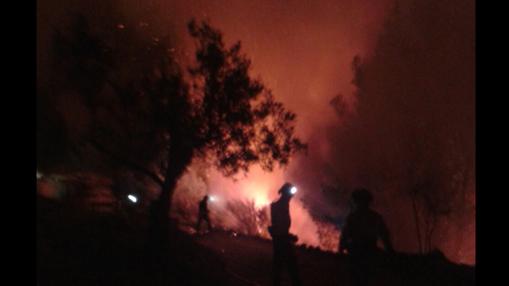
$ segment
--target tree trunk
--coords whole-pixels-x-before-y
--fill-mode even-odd
[[[426,231],[425,236],[426,252],[431,252],[433,247],[433,234],[436,227],[437,221],[436,215],[432,214],[428,214],[429,218],[426,223]]]
[[[418,209],[417,211],[416,199],[413,195],[412,198],[412,203],[415,221],[417,234],[418,243],[419,249],[419,253],[421,253],[422,255],[423,250],[422,246],[420,229],[419,222]]]
[[[171,209],[173,195],[179,178],[184,174],[186,167],[190,164],[193,157],[192,149],[182,148],[179,153],[176,149],[173,156],[169,156],[169,161],[164,180],[161,186],[161,193],[158,199],[153,202],[151,208],[150,229],[151,227],[152,240],[164,244],[168,243],[168,237],[170,229],[170,225],[171,221],[169,216]]]

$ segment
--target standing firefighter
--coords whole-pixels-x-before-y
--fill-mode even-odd
[[[300,281],[294,247],[298,237],[290,233],[289,232],[291,222],[289,210],[289,204],[291,199],[298,189],[289,183],[285,183],[279,190],[280,198],[270,205],[271,213],[271,222],[272,224],[269,228],[269,232],[272,237],[273,245],[273,285],[280,285],[281,272],[284,265],[287,267],[292,280],[292,285],[300,285]]]
[[[371,209],[372,195],[367,189],[358,189],[353,192],[351,197],[354,208],[352,212],[347,216],[345,224],[342,230],[339,248],[339,253],[343,254],[347,253],[350,259],[352,281],[354,285],[367,285],[374,275],[380,251],[377,246],[377,243],[380,238],[386,251],[393,253],[392,245],[387,227],[381,215]]]
[[[208,202],[210,198],[207,194],[199,203],[199,208],[198,219],[196,227],[197,234],[198,233],[200,232],[200,227],[203,220],[207,223],[209,232],[211,232],[212,228],[209,216]]]

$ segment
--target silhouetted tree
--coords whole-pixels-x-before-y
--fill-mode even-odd
[[[82,17],[76,17],[68,32],[56,31],[53,41],[53,52],[58,55],[54,68],[53,83],[61,83],[52,89],[62,97],[72,94],[82,101],[89,113],[87,125],[74,142],[81,147],[78,152],[83,160],[87,161],[91,147],[111,160],[114,166],[127,167],[150,178],[161,187],[161,195],[154,205],[155,223],[160,225],[167,224],[172,195],[176,184],[194,157],[208,158],[224,175],[231,176],[241,171],[246,171],[254,164],[259,164],[264,170],[272,170],[276,164],[286,165],[291,155],[305,147],[294,135],[295,114],[286,110],[283,105],[275,100],[271,92],[259,80],[255,80],[249,75],[251,62],[241,51],[240,41],[226,49],[220,30],[213,29],[208,23],[191,21],[188,26],[189,32],[196,44],[196,62],[188,69],[189,74],[182,72],[170,44],[170,39],[155,37],[140,29],[130,29],[128,24],[106,22],[92,26]]]
[[[467,212],[465,196],[471,196],[474,185],[475,123],[474,62],[473,3],[466,3],[460,14],[454,4],[442,5],[438,3],[416,1],[402,5],[389,13],[383,30],[380,34],[374,47],[373,56],[365,59],[354,58],[352,65],[354,72],[353,84],[357,87],[355,99],[355,111],[337,139],[336,149],[343,163],[337,166],[339,175],[348,174],[360,183],[385,191],[389,200],[394,191],[409,198],[413,208],[411,219],[416,224],[421,251],[427,251],[436,243],[446,244],[432,239],[442,222],[453,214],[457,215],[456,223],[465,219],[474,220],[473,212]]]

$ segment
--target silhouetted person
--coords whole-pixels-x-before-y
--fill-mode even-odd
[[[200,227],[203,220],[207,223],[209,232],[212,231],[212,228],[209,216],[209,211],[208,206],[209,196],[207,195],[203,197],[203,198],[199,203],[199,208],[198,219],[196,227],[196,231],[199,233],[200,231]]]
[[[286,183],[279,189],[280,196],[279,200],[275,201],[270,205],[271,213],[271,221],[272,225],[269,228],[269,232],[272,237],[273,245],[273,283],[275,286],[280,285],[281,274],[283,266],[287,266],[293,285],[300,285],[300,281],[294,247],[297,237],[289,232],[291,221],[289,210],[289,206],[290,200],[296,191],[295,187],[288,183]]]
[[[379,238],[384,246],[385,250],[391,253],[393,252],[392,244],[390,239],[389,232],[381,215],[371,209],[370,205],[373,199],[371,193],[365,189],[357,189],[352,194],[352,202],[354,206],[353,211],[347,216],[345,224],[342,230],[338,253],[343,254],[347,253],[350,258],[351,272],[354,285],[367,285],[372,276],[377,261],[377,257],[380,251],[377,245]]]

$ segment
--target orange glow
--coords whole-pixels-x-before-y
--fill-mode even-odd
[[[256,234],[265,238],[270,238],[266,230],[270,222],[270,213],[268,205],[279,198],[278,189],[287,181],[285,170],[277,169],[270,173],[262,171],[259,167],[255,167],[249,174],[239,176],[234,180],[224,177],[215,170],[200,171],[198,165],[194,164],[180,182],[176,192],[174,203],[178,206],[175,208],[187,212],[196,213],[196,205],[202,196],[206,194],[213,194],[219,198],[210,207],[212,214],[212,218],[216,227],[240,232],[244,226],[242,221],[239,221],[239,217],[252,216],[252,220],[256,223]],[[339,233],[332,225],[316,222],[305,207],[298,192],[290,203],[290,213],[292,220],[290,231],[298,236],[298,244],[304,244],[321,248],[325,250],[333,251],[337,248],[335,243],[339,238]],[[231,213],[227,204],[241,202],[248,205],[253,202],[256,213]],[[265,214],[266,218],[262,220],[256,215]],[[186,223],[192,225],[195,217]],[[239,211],[249,211],[249,209]],[[214,222],[214,212],[216,216]]]

